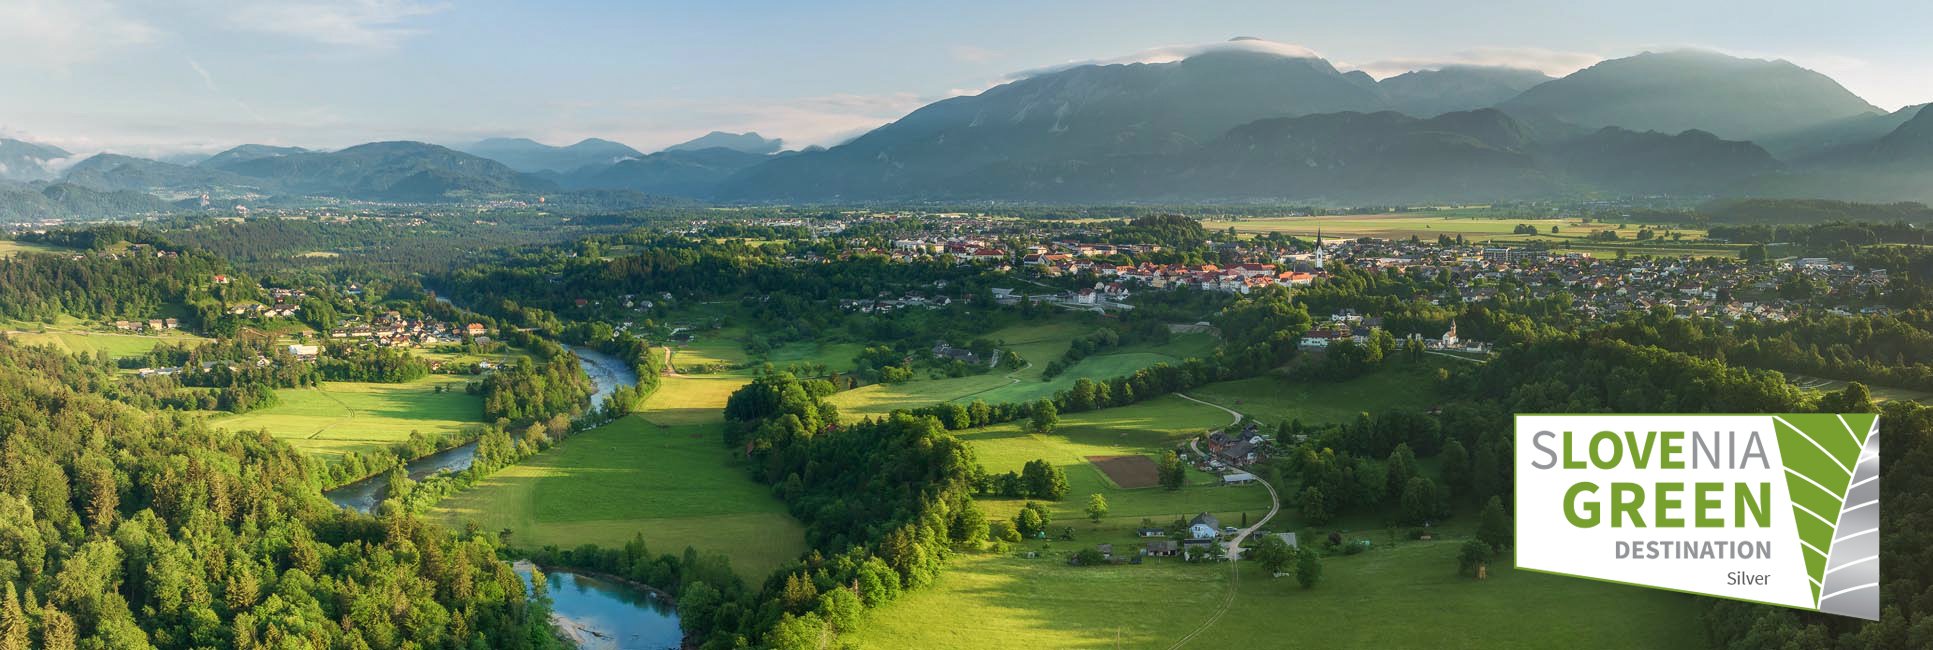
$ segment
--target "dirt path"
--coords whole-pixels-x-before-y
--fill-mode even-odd
[[[673,348],[667,344],[664,348],[664,355],[662,372],[663,376],[672,377],[684,377],[676,369],[672,362]]]
[[[1268,491],[1271,501],[1270,511],[1252,525],[1240,530],[1227,544],[1227,554],[1231,575],[1227,594],[1213,613],[1196,628],[1170,646],[1170,650],[1181,648],[1215,625],[1231,608],[1239,591],[1241,543],[1280,512],[1279,495],[1273,486],[1266,481],[1258,481]],[[1232,427],[1241,421],[1242,415],[1238,412],[1223,406],[1200,400],[1184,394],[1176,393],[1181,398],[1216,408],[1230,414],[1232,419],[1228,427]],[[1197,439],[1190,439],[1190,448],[1198,455],[1202,454]]]

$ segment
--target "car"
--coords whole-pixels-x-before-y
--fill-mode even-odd
[[[1223,529],[1224,532],[1228,534],[1233,534],[1238,532],[1237,528],[1233,526],[1225,526]]]

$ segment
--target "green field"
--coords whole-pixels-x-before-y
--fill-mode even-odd
[[[1491,565],[1487,581],[1456,576],[1456,540],[1403,542],[1358,555],[1325,558],[1323,582],[1305,591],[1290,578],[1267,578],[1253,565],[1243,565],[1239,580],[1232,580],[1228,564],[1189,564],[1162,558],[1137,566],[1070,567],[1056,555],[1032,559],[986,554],[957,556],[934,587],[916,592],[871,613],[852,640],[861,648],[1169,648],[1214,616],[1234,582],[1237,590],[1228,611],[1186,645],[1195,648],[1607,648],[1662,649],[1703,647],[1705,637],[1692,596],[1516,570],[1503,561]]]
[[[1080,541],[1129,541],[1144,517],[1165,525],[1177,517],[1190,517],[1206,510],[1237,524],[1244,511],[1257,518],[1266,513],[1270,502],[1264,489],[1258,486],[1222,487],[1214,476],[1191,471],[1191,485],[1175,492],[1156,487],[1121,489],[1085,458],[1091,456],[1144,455],[1153,458],[1193,437],[1230,424],[1231,417],[1222,410],[1171,396],[1133,405],[1066,415],[1053,433],[1026,434],[1018,422],[961,432],[958,436],[971,445],[979,462],[991,473],[1018,472],[1027,461],[1044,459],[1065,471],[1071,489],[1067,498],[1049,505],[1057,526],[1074,525],[1086,535]],[[1088,494],[1101,493],[1110,503],[1109,517],[1096,527],[1083,514]],[[1024,499],[982,499],[982,505],[990,517],[1007,518],[1017,512]]]
[[[435,374],[418,381],[399,384],[355,382],[326,382],[317,388],[277,389],[278,404],[242,414],[211,417],[211,425],[233,431],[265,429],[305,453],[322,456],[377,449],[408,438],[410,432],[452,432],[481,424],[482,398],[464,393],[465,377]],[[432,389],[438,384],[449,386],[448,392],[437,393]]]
[[[731,367],[747,363],[751,360],[738,339],[744,335],[744,330],[737,328],[727,328],[711,331],[695,332],[688,342],[669,344],[673,350],[672,363],[677,368],[688,368],[703,364]]]
[[[685,425],[722,422],[724,406],[731,393],[752,380],[752,375],[744,370],[720,374],[673,376],[662,377],[659,388],[646,397],[644,410],[653,422],[670,425]]]
[[[1066,320],[1056,320],[1043,323],[1030,323],[995,331],[986,338],[1005,342],[1003,349],[1019,352],[1032,365],[1015,372],[994,371],[960,378],[920,379],[900,384],[876,384],[838,393],[828,400],[840,408],[842,416],[855,417],[886,414],[895,409],[913,408],[941,402],[983,400],[989,403],[1032,401],[1066,389],[1080,378],[1105,379],[1125,375],[1160,362],[1176,363],[1190,356],[1204,356],[1213,350],[1215,339],[1208,334],[1177,334],[1165,346],[1130,345],[1085,359],[1051,380],[1041,381],[1046,364],[1066,353],[1072,338],[1092,331],[1093,326]]]
[[[1463,362],[1431,356],[1418,365],[1397,365],[1343,382],[1320,382],[1295,380],[1276,374],[1210,384],[1188,391],[1188,395],[1237,410],[1270,425],[1298,419],[1307,424],[1352,422],[1362,411],[1374,414],[1394,408],[1426,409],[1434,403],[1437,368]]]
[[[1903,388],[1872,385],[1867,384],[1868,391],[1875,403],[1896,400],[1903,400],[1933,403],[1933,393]],[[1789,381],[1806,391],[1818,393],[1843,391],[1850,382],[1789,373],[1784,373]]]
[[[161,343],[188,343],[197,345],[211,340],[199,336],[176,330],[154,335],[103,332],[87,330],[57,329],[50,328],[44,332],[30,330],[6,332],[8,336],[26,345],[48,345],[69,353],[106,353],[115,358],[141,356]]]
[[[68,251],[73,253],[73,250],[34,242],[23,242],[12,240],[0,240],[0,258],[24,252],[39,253]]]
[[[687,546],[732,557],[734,568],[754,584],[782,563],[795,559],[805,550],[804,531],[765,486],[755,483],[720,440],[720,424],[659,425],[646,415],[634,415],[570,437],[544,453],[497,472],[473,488],[443,501],[431,514],[455,529],[474,522],[485,530],[511,530],[511,544],[522,547],[553,545],[567,548],[586,543],[615,547],[641,534],[656,553],[678,553]]]
[[[1016,469],[1027,460],[1045,458],[1066,470],[1071,489],[1068,499],[1052,505],[1054,531],[1071,525],[1074,541],[1023,541],[1012,554],[970,553],[955,557],[936,585],[875,610],[850,641],[862,648],[1170,648],[1199,629],[1189,647],[1698,648],[1704,637],[1690,596],[1516,570],[1501,562],[1491,565],[1486,581],[1456,575],[1456,547],[1476,523],[1473,516],[1457,517],[1437,531],[1448,538],[1424,543],[1387,535],[1381,526],[1361,525],[1376,548],[1360,555],[1325,557],[1324,581],[1313,590],[1302,590],[1291,578],[1265,578],[1254,564],[1241,565],[1238,579],[1228,563],[1190,564],[1168,558],[1151,558],[1140,565],[1069,567],[1063,559],[1069,552],[1111,542],[1119,554],[1142,546],[1132,532],[1144,517],[1164,525],[1176,516],[1207,510],[1231,526],[1266,512],[1269,498],[1260,486],[1214,487],[1210,476],[1195,474],[1190,486],[1174,493],[1158,488],[1120,490],[1083,457],[1154,452],[1230,420],[1224,411],[1171,396],[1133,406],[1069,415],[1052,435],[1030,435],[1010,424],[962,433],[990,472]],[[1399,373],[1382,373],[1278,403],[1282,409],[1370,397],[1403,381]],[[1094,525],[1081,512],[1088,493],[1105,494],[1111,515]],[[1012,516],[1020,500],[981,500],[990,517]],[[1272,530],[1299,530],[1292,508],[1267,525]],[[1360,403],[1333,405],[1334,413],[1375,409]],[[1437,472],[1435,459],[1425,459],[1425,474]],[[1320,538],[1316,529],[1304,529],[1302,539]],[[1323,531],[1354,523],[1351,517]]]
[[[1312,238],[1319,230],[1327,237],[1351,238],[1355,237],[1406,238],[1414,235],[1426,239],[1433,239],[1440,234],[1483,240],[1494,239],[1500,241],[1530,239],[1531,235],[1514,234],[1513,230],[1519,223],[1537,226],[1540,238],[1557,240],[1576,239],[1582,240],[1599,231],[1615,229],[1624,241],[1633,241],[1645,224],[1637,222],[1623,223],[1585,223],[1575,218],[1535,219],[1450,216],[1427,214],[1381,214],[1302,217],[1260,217],[1203,221],[1203,228],[1210,230],[1225,230],[1232,226],[1239,232],[1254,233],[1278,232]],[[1702,239],[1706,234],[1705,230],[1672,228],[1686,239]],[[1554,225],[1559,229],[1557,233],[1549,232]]]

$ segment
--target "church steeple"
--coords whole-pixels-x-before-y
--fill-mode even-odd
[[[1315,244],[1314,268],[1321,271],[1324,268],[1325,256],[1322,233],[1319,227],[1316,237]]]

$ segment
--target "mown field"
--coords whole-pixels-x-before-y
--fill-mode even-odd
[[[167,330],[152,334],[140,334],[117,331],[106,331],[70,315],[62,315],[50,323],[27,321],[0,321],[0,330],[15,341],[30,345],[47,345],[68,353],[107,353],[114,358],[144,355],[155,346],[163,342],[180,344],[185,343],[197,345],[212,340],[180,330]],[[171,313],[166,316],[179,316]]]
[[[70,249],[33,242],[24,242],[12,240],[0,240],[0,258],[24,252],[35,253],[71,251]]]
[[[955,378],[921,378],[899,384],[875,384],[836,394],[829,400],[840,408],[843,417],[859,417],[884,414],[896,409],[924,406],[940,402],[984,400],[989,403],[1031,401],[1071,387],[1079,378],[1112,379],[1161,362],[1177,363],[1190,356],[1203,356],[1212,351],[1216,341],[1208,334],[1177,334],[1168,344],[1127,346],[1086,358],[1051,380],[1042,381],[1046,364],[1065,355],[1072,338],[1091,332],[1092,326],[1065,320],[1056,320],[1043,323],[1028,323],[992,332],[987,338],[1005,342],[1003,349],[1018,351],[1031,365],[1017,371],[994,370],[986,374]]]
[[[1158,487],[1121,489],[1086,458],[1090,456],[1142,455],[1154,458],[1195,436],[1230,424],[1231,417],[1220,409],[1170,396],[1129,406],[1065,415],[1056,430],[1047,434],[1024,433],[1021,423],[1010,423],[958,433],[973,447],[977,459],[990,473],[1018,472],[1026,462],[1042,458],[1065,471],[1071,490],[1065,499],[1049,504],[1057,531],[1061,525],[1073,525],[1083,543],[1106,541],[1129,543],[1144,518],[1154,519],[1160,525],[1208,511],[1237,525],[1245,512],[1256,519],[1267,512],[1269,501],[1266,491],[1258,486],[1219,486],[1219,478],[1190,470],[1190,485],[1174,492]],[[1022,499],[981,499],[981,504],[991,518],[1011,518],[1026,500]],[[1109,516],[1098,525],[1089,522],[1084,511],[1089,494],[1101,493],[1110,504]]]
[[[1486,581],[1456,575],[1456,538],[1427,542],[1404,541],[1357,555],[1325,557],[1323,579],[1314,589],[1302,590],[1292,578],[1268,578],[1254,565],[1244,565],[1237,581],[1227,564],[1188,564],[1164,558],[1136,566],[1070,567],[1058,557],[1025,558],[990,554],[956,556],[934,587],[914,593],[871,613],[853,641],[861,648],[1003,649],[1072,648],[1169,648],[1213,617],[1233,586],[1236,592],[1229,610],[1186,646],[1203,648],[1413,648],[1528,649],[1543,648],[1666,649],[1703,647],[1705,637],[1692,596],[1516,570],[1506,561],[1491,564]]]
[[[465,376],[433,375],[414,382],[395,384],[359,382],[325,382],[318,388],[277,389],[278,404],[242,414],[211,417],[212,426],[233,430],[265,429],[305,453],[327,457],[349,452],[376,449],[408,438],[410,432],[451,432],[482,424],[482,398],[464,393]],[[433,389],[440,384],[449,388],[440,394]]]
[[[803,527],[790,517],[768,488],[753,481],[721,441],[718,407],[710,408],[710,422],[701,422],[683,409],[659,408],[668,389],[672,404],[709,389],[713,379],[667,378],[659,393],[648,400],[645,412],[575,435],[542,454],[498,472],[471,489],[445,500],[431,515],[457,529],[473,522],[487,530],[511,530],[511,544],[522,547],[571,546],[586,543],[615,546],[641,534],[656,552],[679,553],[687,546],[732,557],[733,567],[754,584],[778,566],[805,551]]]
[[[1275,374],[1205,385],[1189,391],[1188,395],[1234,409],[1270,425],[1299,419],[1306,424],[1339,423],[1353,421],[1360,412],[1377,413],[1398,407],[1426,409],[1435,401],[1438,369],[1463,362],[1431,355],[1417,365],[1397,363],[1382,370],[1341,382],[1302,381]]]

